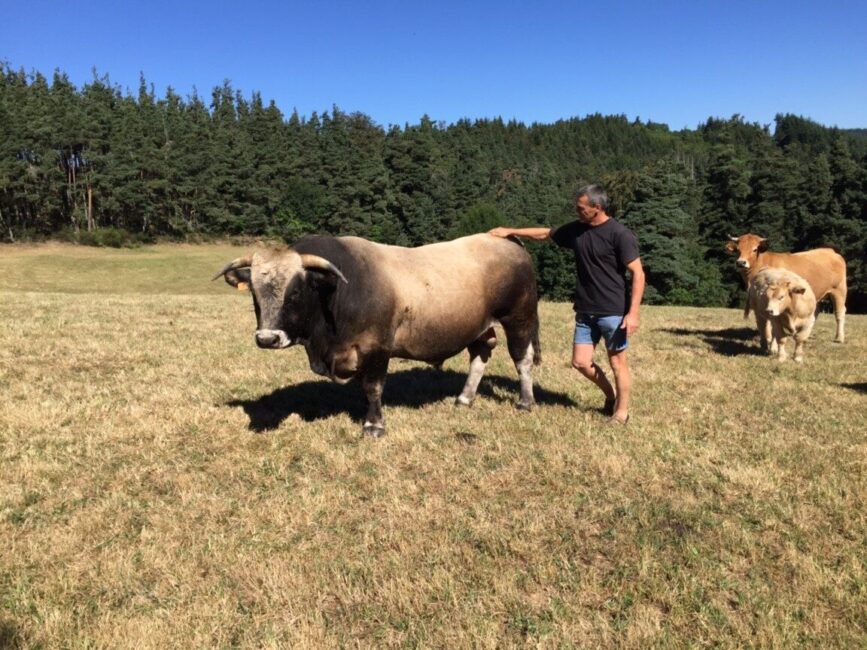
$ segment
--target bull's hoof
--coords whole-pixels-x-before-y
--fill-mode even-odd
[[[374,438],[379,438],[385,435],[385,430],[384,426],[369,424],[364,424],[362,431],[363,436]]]
[[[795,358],[794,356],[794,361],[797,363],[803,363],[804,359],[800,356],[796,356]]]
[[[455,406],[464,407],[471,407],[473,403],[473,400],[465,397],[463,395],[459,395],[455,400]]]
[[[520,401],[516,403],[517,410],[527,412],[531,411],[534,405],[532,402],[522,402]]]

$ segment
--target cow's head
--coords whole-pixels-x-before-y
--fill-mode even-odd
[[[788,310],[796,296],[805,294],[807,287],[801,282],[796,282],[788,280],[778,280],[768,285],[765,290],[765,302],[768,315],[773,316],[778,316]]]
[[[739,254],[735,265],[740,269],[746,271],[755,267],[759,255],[768,249],[768,240],[757,235],[749,233],[736,237],[729,236],[729,240],[726,245],[726,249],[730,252]]]
[[[280,349],[295,344],[300,340],[308,338],[311,316],[320,303],[322,296],[333,291],[338,281],[348,282],[340,270],[329,261],[319,256],[299,253],[289,247],[259,251],[250,256],[239,258],[229,263],[214,279],[223,276],[227,283],[238,288],[249,286],[252,294],[257,323],[255,338],[257,345],[262,348]]]

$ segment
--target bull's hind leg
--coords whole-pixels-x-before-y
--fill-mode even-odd
[[[456,405],[470,406],[474,400],[480,380],[484,374],[488,360],[490,359],[491,353],[497,342],[494,328],[489,328],[481,337],[468,346],[470,358],[470,368],[465,385],[461,393],[456,399]]]
[[[531,410],[535,403],[533,392],[532,368],[535,360],[539,358],[539,350],[535,348],[538,344],[538,320],[528,323],[502,322],[507,336],[509,353],[513,360],[519,375],[520,385],[520,398],[516,406],[521,410]]]

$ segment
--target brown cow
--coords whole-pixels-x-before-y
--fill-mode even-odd
[[[822,248],[796,253],[776,253],[768,250],[768,239],[749,233],[736,237],[731,237],[726,247],[729,251],[738,253],[737,266],[747,288],[759,271],[765,267],[783,268],[791,271],[802,277],[811,287],[818,302],[828,295],[833,301],[837,328],[835,341],[844,343],[845,303],[847,294],[846,265],[845,259],[831,248]],[[757,322],[764,349],[771,337],[769,320],[764,328],[759,321],[757,310]],[[756,311],[756,304],[750,305]]]
[[[798,275],[785,269],[765,267],[758,272],[751,282],[749,290],[750,297],[744,316],[748,316],[751,302],[755,308],[757,321],[764,319],[771,324],[773,335],[772,353],[775,348],[780,362],[787,359],[786,343],[789,335],[795,339],[794,361],[802,363],[805,344],[815,324],[816,298],[809,284]]]

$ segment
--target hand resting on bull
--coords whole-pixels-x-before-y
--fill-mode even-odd
[[[263,249],[229,263],[214,279],[222,276],[232,287],[250,286],[257,322],[255,341],[260,348],[282,349],[299,343],[305,348],[312,371],[342,384],[358,376],[369,403],[362,433],[378,438],[385,430],[382,409],[382,396],[389,360],[393,357],[423,361],[438,365],[466,348],[470,358],[469,375],[456,403],[471,405],[497,339],[492,325],[498,321],[505,331],[508,349],[520,376],[519,408],[529,410],[534,403],[531,367],[540,361],[537,284],[531,259],[519,242],[481,234],[415,248],[406,248],[375,243],[356,237],[306,236],[290,247]]]

